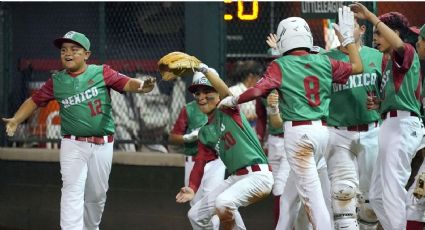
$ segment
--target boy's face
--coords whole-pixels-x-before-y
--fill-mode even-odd
[[[213,88],[205,86],[207,87],[199,87],[194,94],[196,100],[198,105],[199,105],[201,111],[205,114],[209,114],[214,111],[214,110],[217,106],[220,100],[219,95]]]
[[[420,60],[425,60],[425,39],[421,36],[419,34],[418,39],[418,41],[416,43],[416,47],[418,55]]]
[[[391,46],[389,42],[382,36],[379,30],[375,28],[373,34],[373,42],[375,46],[375,48],[379,50],[380,52],[387,53],[391,50]]]
[[[91,52],[85,50],[85,49],[78,45],[73,43],[69,43],[65,42],[66,43],[63,43],[60,51],[62,64],[65,69],[70,72],[79,72],[85,69],[86,61],[89,57]]]

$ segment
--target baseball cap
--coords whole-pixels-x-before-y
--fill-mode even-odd
[[[68,31],[63,37],[55,39],[53,43],[54,43],[55,47],[59,48],[59,50],[64,42],[69,42],[77,44],[84,48],[86,51],[90,51],[90,42],[88,38],[83,34],[78,32],[72,31]]]
[[[210,87],[214,89],[210,82],[205,76],[203,73],[199,72],[195,72],[194,77],[193,75],[193,80],[192,84],[188,87],[189,92],[194,93],[195,93],[198,88],[202,86],[205,86]],[[214,69],[210,68],[210,71],[215,71]]]

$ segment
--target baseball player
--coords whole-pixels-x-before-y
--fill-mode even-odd
[[[239,206],[247,206],[264,198],[272,191],[273,177],[265,155],[255,134],[245,116],[239,111],[238,107],[221,109],[216,109],[220,99],[231,94],[225,83],[212,71],[203,64],[199,71],[207,77],[199,80],[197,84],[192,85],[189,90],[195,94],[196,100],[202,112],[208,115],[208,124],[201,128],[198,135],[199,141],[199,149],[206,148],[210,151],[199,151],[201,161],[195,161],[195,166],[191,173],[189,187],[182,187],[176,198],[177,202],[187,202],[193,198],[200,181],[192,178],[199,178],[200,170],[209,159],[213,159],[217,153],[228,170],[230,176],[213,190],[192,206],[188,215],[194,229],[211,229],[211,217],[217,213],[220,220],[220,225],[225,229],[246,229],[238,210]]]
[[[198,135],[199,129],[207,123],[208,119],[206,114],[202,113],[196,100],[188,103],[182,109],[175,123],[169,139],[172,144],[184,144],[185,162],[185,178],[184,185],[185,187],[189,186],[189,177],[196,161],[201,161],[196,165],[198,166],[202,165],[204,167],[196,167],[195,170],[202,171],[193,175],[202,175],[198,178],[192,178],[192,185],[193,184],[197,184],[196,195],[190,203],[192,207],[196,202],[202,198],[224,180],[225,174],[225,167],[221,159],[217,157],[215,153],[212,154],[213,157],[208,159],[204,165],[204,159],[198,159],[198,155],[198,151],[210,151],[205,148],[198,149]],[[195,72],[192,85],[189,88],[189,92],[196,93],[192,90],[199,86],[201,81],[205,79],[205,75],[199,72]],[[219,228],[219,222],[218,217],[213,219],[214,230]],[[202,156],[207,154],[199,154]],[[216,71],[211,68],[211,71]],[[195,179],[198,182],[193,182]]]
[[[345,7],[340,12],[342,24],[340,28],[344,37],[343,46],[347,46],[349,53],[351,64],[333,60],[326,56],[310,54],[309,52],[313,45],[312,35],[308,25],[304,19],[296,17],[291,17],[283,20],[279,23],[277,34],[279,38],[278,49],[283,56],[273,61],[268,67],[265,73],[256,86],[249,89],[238,97],[230,96],[223,99],[219,106],[231,107],[267,94],[273,89],[277,89],[283,110],[285,137],[285,150],[291,170],[288,178],[291,179],[292,172],[298,193],[302,200],[310,221],[314,229],[324,229],[328,230],[332,228],[331,219],[326,206],[317,170],[316,163],[324,154],[328,140],[328,132],[325,121],[328,111],[329,96],[332,82],[345,83],[350,75],[361,73],[363,69],[358,52],[354,44],[353,32],[354,28],[354,17],[349,8]]]
[[[292,229],[293,227],[296,229],[312,229],[312,225],[309,222],[305,210],[300,207],[300,200],[297,191],[292,188],[295,187],[295,182],[293,178],[288,179],[290,168],[284,150],[284,138],[273,138],[268,139],[268,144],[277,148],[271,148],[268,155],[270,164],[271,164],[275,181],[273,192],[274,195],[279,194],[279,199],[277,202],[277,217],[276,229]],[[278,106],[278,95],[271,92],[267,98],[267,113],[269,118],[269,128],[278,129],[282,130],[283,122],[282,114],[276,111],[274,107]],[[330,193],[330,183],[328,177],[325,159],[322,156],[317,162],[317,168],[326,205],[329,211],[331,210]],[[276,58],[280,55],[277,46],[278,38],[276,34],[270,34],[267,38],[266,42],[270,46],[271,54]],[[313,46],[309,52],[313,54],[324,53],[323,49],[317,46]],[[282,111],[281,106],[279,110]],[[260,125],[262,122],[258,122]]]
[[[414,158],[413,161],[417,160],[417,162],[413,162],[412,161],[412,165],[416,163],[415,166],[419,167],[415,176],[414,176],[414,183],[407,187],[408,191],[406,206],[407,224],[406,229],[409,230],[423,229],[425,226],[425,183],[424,185],[425,177],[425,165],[424,156],[425,138],[422,138],[421,144],[418,149],[420,155]],[[416,49],[418,56],[420,60],[425,60],[425,25],[420,28],[417,34],[418,38],[416,44]],[[423,107],[425,104],[422,98],[422,105]],[[413,174],[415,170],[412,166],[412,173]],[[422,95],[424,92],[422,90]],[[420,160],[422,162],[420,165]]]
[[[185,164],[185,172],[184,185],[188,187],[189,180],[189,176],[194,164],[195,156],[198,152],[198,133],[200,128],[207,123],[207,116],[203,113],[201,111],[195,100],[186,104],[181,110],[177,119],[174,124],[173,128],[170,133],[169,142],[173,144],[184,144]],[[196,72],[193,77],[193,83],[203,76],[202,73]]]
[[[409,29],[408,20],[401,14],[397,12],[392,12],[381,15],[379,18],[372,13],[362,4],[357,3],[350,6],[358,18],[370,21],[374,26],[374,41],[378,50],[384,53],[389,59],[383,68],[382,80],[380,84],[380,94],[381,100],[379,109],[383,120],[379,133],[379,153],[372,177],[369,194],[370,203],[384,229],[406,229],[406,205],[407,193],[405,189],[411,170],[410,163],[421,141],[424,132],[421,126],[420,113],[420,98],[421,88],[420,65],[417,53],[411,45],[402,41]],[[368,102],[378,103],[378,99],[368,96]],[[372,103],[369,108],[374,108]]]
[[[62,179],[62,189],[60,219],[61,229],[73,229],[77,230],[86,229],[98,229],[106,200],[106,192],[108,188],[108,180],[112,164],[114,123],[111,113],[111,101],[109,93],[111,88],[119,92],[129,92],[146,93],[152,91],[155,80],[150,78],[144,81],[133,79],[119,73],[106,65],[89,65],[85,63],[90,56],[90,41],[85,35],[71,30],[61,38],[54,40],[54,44],[60,51],[60,59],[64,69],[52,75],[50,79],[31,97],[24,102],[12,118],[2,119],[6,124],[6,133],[12,137],[18,125],[24,121],[40,106],[44,106],[51,100],[57,100],[60,105],[61,129],[62,138],[60,153],[60,160]]]
[[[366,105],[367,95],[379,95],[379,81],[381,77],[381,68],[383,57],[382,53],[377,50],[362,45],[362,35],[366,32],[365,20],[355,20],[355,28],[354,32],[355,44],[359,52],[364,68],[364,73],[351,76],[346,84],[333,83],[331,98],[329,109],[329,116],[327,120],[330,136],[326,157],[329,176],[331,183],[332,205],[335,229],[354,229],[373,230],[377,228],[378,220],[369,204],[368,193],[373,169],[378,153],[378,125],[381,115],[375,110],[368,110]],[[324,54],[336,60],[348,62],[349,58],[345,47],[341,46],[324,53]],[[339,32],[337,23],[335,28],[338,38],[342,43],[342,36]],[[358,202],[359,210],[357,218],[356,210],[357,202],[356,196],[360,192]]]

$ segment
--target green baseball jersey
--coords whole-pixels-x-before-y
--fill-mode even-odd
[[[401,110],[414,112],[416,114],[420,117],[420,108],[421,104],[420,100],[421,86],[420,64],[418,56],[416,52],[412,46],[406,43],[405,48],[405,52],[403,58],[403,63],[400,63],[400,66],[396,67],[393,59],[395,54],[393,54],[392,58],[389,60],[383,73],[380,90],[383,100],[380,107],[380,112],[385,113],[391,110]]]
[[[317,120],[324,119],[328,116],[329,96],[331,92],[332,72],[332,67],[328,56],[316,54],[318,55],[300,55],[302,56],[291,55],[283,56],[273,61],[279,65],[282,73],[282,79],[280,87],[278,90],[282,100],[280,100],[283,116],[286,121]]]
[[[272,134],[272,135],[276,134],[280,134],[284,132],[283,127],[275,128],[272,126],[271,126],[269,121],[270,119],[268,115],[267,116],[267,124],[268,134]],[[268,103],[266,98],[261,98],[261,101],[264,106],[265,107],[267,108]],[[279,111],[283,111],[282,105],[283,104],[279,103]],[[283,121],[283,116],[281,112],[280,115]]]
[[[234,174],[239,169],[255,164],[264,164],[268,163],[267,159],[262,149],[258,139],[255,133],[244,115],[240,113],[238,109],[224,109],[222,110],[216,109],[208,124],[202,127],[198,136],[200,142],[208,147],[216,150],[229,172],[229,173]]]
[[[382,62],[383,54],[375,49],[363,46],[359,52],[364,70],[362,74],[352,75],[349,78],[346,84],[333,83],[331,98],[329,108],[329,114],[327,122],[328,126],[349,126],[363,124],[367,124],[380,119],[379,111],[373,110],[368,110],[366,104],[368,94],[371,95],[379,95],[379,83],[382,76]],[[336,60],[347,62],[349,62],[349,56],[338,49],[332,49],[324,54]]]
[[[102,136],[114,133],[114,123],[111,112],[111,101],[108,90],[104,81],[103,72],[103,66],[95,65],[88,65],[86,71],[77,77],[72,77],[64,70],[52,75],[54,96],[61,106],[60,112],[61,120],[61,131],[62,135],[71,134],[77,136]]]
[[[206,114],[205,114],[200,110],[199,106],[196,101],[193,101],[186,104],[187,124],[188,125],[186,131],[186,133],[190,133],[194,130],[203,126],[208,122],[208,118]],[[184,154],[193,156],[197,154],[198,152],[198,143],[196,142],[192,142],[190,143],[185,143],[184,146]]]

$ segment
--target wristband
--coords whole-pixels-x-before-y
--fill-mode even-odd
[[[383,21],[379,20],[374,26],[376,29],[379,24],[380,23]]]
[[[266,111],[267,109],[267,114],[270,115],[275,115],[279,114],[279,107],[277,106],[273,107],[267,106]]]

